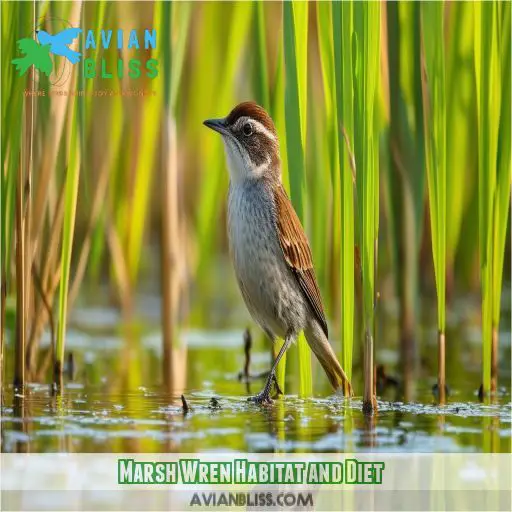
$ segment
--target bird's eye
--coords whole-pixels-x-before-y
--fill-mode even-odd
[[[245,123],[243,127],[243,131],[244,135],[249,136],[253,133],[253,131],[252,127],[250,123]]]

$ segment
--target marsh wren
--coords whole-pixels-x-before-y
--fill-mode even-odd
[[[247,307],[253,318],[273,341],[278,337],[283,338],[284,342],[274,362],[262,392],[250,399],[258,403],[271,403],[270,393],[277,365],[291,343],[295,341],[300,332],[304,331],[308,343],[324,369],[333,388],[340,389],[345,381],[347,388],[351,393],[350,384],[328,340],[328,329],[318,285],[316,280],[309,243],[299,220],[281,182],[281,169],[278,138],[273,121],[263,108],[252,102],[245,102],[236,106],[226,118],[205,120],[205,125],[221,134],[224,143],[230,179],[228,202],[228,230],[230,251],[238,284]]]

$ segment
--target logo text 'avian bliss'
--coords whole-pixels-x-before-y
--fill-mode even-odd
[[[157,29],[146,29],[140,32],[134,29],[127,32],[122,29],[116,30],[102,30],[98,32],[91,30],[87,30],[84,47],[85,51],[111,50],[148,51],[157,49]],[[147,77],[152,79],[158,76],[158,60],[154,58],[145,59],[139,58],[130,58],[127,62],[122,58],[112,59],[105,56],[99,57],[85,57],[84,62],[84,78],[93,78],[97,76],[106,79],[117,77],[122,79],[125,74],[134,79],[139,78],[144,72]]]

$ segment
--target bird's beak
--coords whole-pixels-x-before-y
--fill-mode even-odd
[[[204,121],[203,124],[208,127],[215,131],[216,131],[223,135],[227,133],[227,129],[225,119],[221,118],[223,119],[209,119]]]

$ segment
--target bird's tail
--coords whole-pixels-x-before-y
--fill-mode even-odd
[[[319,324],[315,322],[316,323],[305,330],[305,335],[309,345],[322,366],[332,386],[336,390],[344,390],[344,388],[348,390],[348,396],[353,396],[352,387],[329,342]]]

